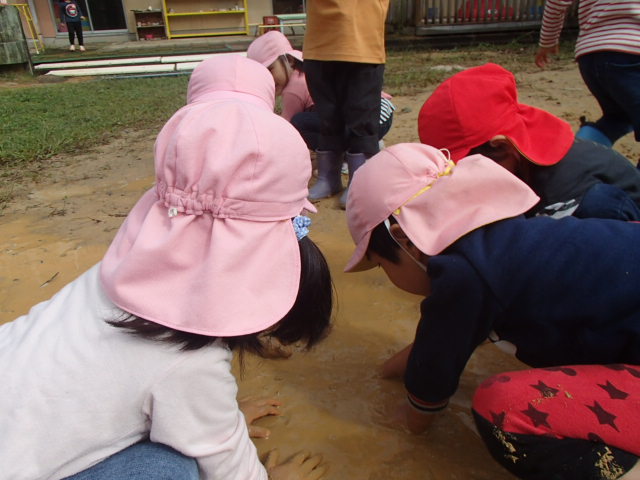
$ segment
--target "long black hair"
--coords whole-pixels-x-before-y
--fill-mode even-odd
[[[329,268],[324,256],[317,246],[307,236],[298,242],[301,260],[300,283],[296,300],[287,314],[278,322],[264,331],[240,336],[228,337],[215,337],[181,331],[158,324],[125,312],[122,317],[106,321],[112,326],[124,329],[131,334],[154,341],[177,345],[184,351],[196,350],[210,345],[220,338],[230,349],[241,352],[251,352],[263,357],[278,356],[278,349],[272,346],[273,340],[285,346],[301,342],[304,349],[309,349],[325,337],[329,330],[333,303],[333,288]]]

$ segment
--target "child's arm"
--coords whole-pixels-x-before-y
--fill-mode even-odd
[[[477,346],[487,338],[502,307],[495,299],[494,294],[474,266],[461,255],[452,253],[429,258],[432,284],[432,293],[421,303],[421,316],[412,347],[407,358],[404,381],[412,407],[419,411],[413,412],[407,417],[407,423],[413,431],[423,431],[431,420],[423,417],[445,408],[448,400],[456,391],[460,377],[469,358]],[[464,301],[460,301],[460,292],[464,292]]]
[[[384,363],[381,368],[381,377],[387,379],[396,378],[400,378],[404,377],[408,360],[413,344],[413,342],[406,347],[395,354],[386,361]]]
[[[181,354],[176,364],[151,387],[144,409],[150,420],[150,441],[166,444],[187,456],[197,459],[202,480],[210,480],[238,478],[254,480],[267,480],[267,472],[258,457],[256,449],[249,436],[245,419],[239,408],[236,398],[237,390],[235,379],[231,373],[231,354],[227,349],[215,346]]]
[[[290,122],[294,115],[300,112],[304,112],[304,100],[295,92],[287,91],[285,90],[282,94],[282,111],[281,116],[286,120]]]
[[[420,434],[427,430],[438,413],[445,409],[448,404],[448,399],[435,403],[425,402],[410,394],[407,394],[407,401],[404,409],[406,425],[411,432],[415,434]]]
[[[393,407],[388,414],[389,418],[384,421],[387,426],[400,427],[403,429],[408,429],[411,433],[420,434],[428,430],[432,422],[438,415],[448,404],[448,399],[442,402],[430,404],[417,399],[409,393],[406,398],[401,402]]]
[[[557,54],[559,50],[558,45],[560,34],[563,27],[566,14],[570,6],[574,3],[573,0],[547,0],[545,5],[540,33],[539,44],[539,48],[535,56],[535,63],[540,68],[545,68],[549,62],[549,56],[553,54]]]

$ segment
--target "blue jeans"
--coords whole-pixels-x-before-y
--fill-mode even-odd
[[[602,117],[591,125],[595,127],[608,137],[612,144],[617,140],[631,131],[635,131],[635,139],[640,142],[640,55],[610,51],[600,51],[580,56],[577,60],[583,80],[600,105],[603,113]]]
[[[188,457],[165,445],[151,442],[142,442],[133,445],[109,457],[86,470],[66,478],[66,480],[199,480],[199,473],[197,463],[195,459]]]
[[[626,192],[616,186],[608,184],[598,183],[589,188],[581,200],[579,205],[573,214],[574,217],[583,218],[592,218],[611,219],[627,221],[640,221],[640,208]]]

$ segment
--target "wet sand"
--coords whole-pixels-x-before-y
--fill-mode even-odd
[[[311,238],[316,241],[330,262],[337,294],[333,330],[328,338],[311,352],[297,353],[289,360],[260,360],[248,357],[240,382],[240,395],[276,395],[284,403],[282,416],[262,419],[257,424],[271,428],[271,438],[255,442],[261,454],[277,446],[285,457],[303,448],[323,454],[329,469],[328,480],[513,479],[490,458],[473,427],[470,404],[473,391],[482,380],[493,373],[524,367],[521,363],[490,345],[480,347],[467,365],[459,389],[446,412],[438,418],[427,435],[414,436],[390,424],[388,412],[404,398],[402,382],[380,379],[377,368],[387,357],[411,342],[417,322],[419,298],[394,288],[380,269],[358,274],[344,274],[341,270],[352,252],[352,243],[336,198],[321,201],[311,229]],[[120,139],[85,154],[51,160],[45,179],[36,184],[22,186],[14,202],[2,213],[0,233],[0,323],[14,319],[39,301],[45,300],[101,258],[121,222],[142,193],[153,184],[153,143],[157,131],[126,131]],[[574,64],[562,70],[518,75],[522,101],[550,110],[575,125],[580,114],[596,118],[597,106],[584,87]],[[410,97],[394,97],[397,109],[393,128],[385,139],[386,145],[417,140],[417,114],[429,91]],[[629,135],[615,147],[635,162],[640,158],[640,148]]]

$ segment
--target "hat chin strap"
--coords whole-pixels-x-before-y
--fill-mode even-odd
[[[390,229],[390,222],[388,218],[384,220],[384,224],[389,233],[389,234],[394,241],[418,266],[420,268],[427,274],[427,266],[425,265],[412,255],[395,237],[392,233]]]

